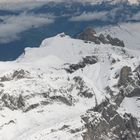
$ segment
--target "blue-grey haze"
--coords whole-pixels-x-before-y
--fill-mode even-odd
[[[54,20],[55,21],[50,24],[44,24],[40,26],[36,27],[32,26],[28,29],[18,33],[18,35],[17,33],[18,39],[12,40],[9,42],[0,42],[0,60],[4,60],[5,61],[9,60],[13,60],[20,56],[24,51],[25,47],[38,47],[44,38],[53,36],[59,33],[64,32],[69,35],[74,36],[83,30],[83,28],[87,27],[88,26],[98,27],[102,27],[106,25],[115,25],[120,24],[126,22],[140,22],[140,16],[134,16],[136,15],[140,15],[140,5],[129,5],[125,3],[115,4],[117,5],[112,5],[108,3],[104,3],[95,5],[91,5],[90,3],[85,4],[79,3],[47,3],[40,7],[37,7],[33,9],[17,10],[0,10],[0,17],[13,16],[19,16],[23,13],[35,15],[51,15]],[[100,18],[98,18],[94,17],[94,18],[90,20],[82,19],[76,20],[72,20],[73,17],[77,17],[83,14],[84,13],[85,15],[89,13],[92,14],[104,12],[107,13]],[[1,18],[0,19],[0,24],[4,24],[5,21]],[[8,33],[11,34],[12,37],[12,33]]]

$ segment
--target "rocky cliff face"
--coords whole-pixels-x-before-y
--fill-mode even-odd
[[[138,125],[138,120],[130,114],[125,113],[122,117],[117,111],[118,105],[111,104],[110,102],[106,101],[104,101],[101,106],[101,104],[90,110],[83,116],[82,117],[83,120],[85,124],[85,126],[87,130],[83,135],[83,139],[86,140],[126,140],[136,140],[140,138],[140,128]]]
[[[138,120],[133,115],[125,113],[121,116],[117,111],[123,101],[125,97],[131,98],[136,97],[138,101],[139,100],[140,94],[140,87],[139,82],[140,84],[139,69],[139,65],[132,73],[132,71],[131,67],[125,66],[120,70],[120,75],[118,83],[119,87],[119,92],[117,95],[113,96],[109,99],[107,99],[100,104],[89,110],[82,118],[85,124],[85,126],[87,130],[84,134],[83,137],[84,140],[135,140],[140,139],[140,128],[138,124]]]
[[[87,27],[83,32],[77,35],[77,38],[80,39],[87,41],[90,41],[95,43],[96,44],[102,44],[100,43],[106,44],[110,44],[114,46],[126,47],[125,46],[125,45],[123,41],[117,38],[114,38],[109,35],[109,34],[106,36],[102,35],[104,34],[97,35],[96,31],[92,28],[91,27]]]

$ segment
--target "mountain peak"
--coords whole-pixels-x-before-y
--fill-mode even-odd
[[[82,40],[72,38],[63,33],[44,40],[39,48],[27,48],[24,55],[16,61],[8,62],[0,62],[0,109],[1,107],[0,124],[1,128],[0,133],[0,140],[13,140],[22,138],[22,140],[45,140],[62,139],[69,140],[73,139],[86,140],[96,140],[100,139],[101,133],[105,134],[104,137],[108,139],[113,139],[117,137],[121,139],[125,136],[132,140],[131,137],[136,138],[138,137],[139,129],[137,123],[140,115],[138,110],[140,105],[138,101],[139,89],[139,71],[138,67],[139,57],[135,56],[135,51],[133,52],[125,47],[124,48],[111,45],[112,44],[96,44],[93,42],[86,42]],[[135,107],[135,110],[131,111],[132,115],[128,115],[130,107],[126,106],[127,102],[132,103],[132,107]],[[96,138],[92,135],[96,132]],[[92,31],[95,35],[95,31],[90,28]],[[4,135],[7,131],[9,135]],[[134,126],[129,129],[128,126]],[[128,133],[124,133],[126,129]],[[132,117],[134,115],[138,118]],[[126,112],[123,110],[129,110]]]

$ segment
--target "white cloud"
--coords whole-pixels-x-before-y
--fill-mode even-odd
[[[103,18],[107,15],[108,12],[104,12],[106,11],[102,12],[91,12],[85,13],[87,12],[82,13],[81,15],[70,18],[70,21],[86,21],[99,20]]]
[[[0,9],[3,10],[17,11],[20,10],[29,10],[39,7],[44,6],[42,5],[49,3],[47,2],[52,2],[52,1],[57,3],[59,2],[63,2],[66,0],[0,0]]]
[[[17,16],[13,15],[15,16],[6,16],[0,17],[3,21],[0,25],[0,42],[2,43],[6,43],[14,40],[20,38],[18,37],[19,33],[20,33],[34,27],[35,28],[46,24],[46,25],[51,23],[55,20],[52,19],[49,19],[47,15],[38,15],[22,13],[23,14],[21,14]]]
[[[39,2],[29,2],[31,1],[27,2],[26,1],[22,2],[7,2],[9,1],[3,2],[0,0],[0,9],[3,10],[17,11],[20,10],[29,10],[34,9],[34,8],[43,6],[46,2],[41,1]]]

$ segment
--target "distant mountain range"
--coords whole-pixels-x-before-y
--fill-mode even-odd
[[[71,0],[67,1],[68,2],[80,2],[84,3],[85,2],[89,2],[93,4],[97,3],[96,4],[98,3],[107,2],[114,4],[119,3],[121,3],[119,2],[124,3],[125,2],[131,4],[138,4],[140,1],[140,0]],[[0,2],[2,3],[6,3],[4,2],[9,3],[14,3],[27,2],[67,2],[65,0],[1,0]]]
[[[72,1],[56,1],[52,2],[48,1],[41,1],[35,2],[31,1],[25,2],[27,1],[21,1],[23,2],[16,1],[16,5],[14,2],[0,3],[0,29],[1,27],[0,34],[0,60],[13,60],[20,56],[24,51],[25,47],[38,47],[41,42],[44,38],[54,36],[59,33],[64,32],[70,36],[74,37],[85,28],[89,26],[100,29],[104,28],[119,29],[119,27],[123,27],[123,29],[128,36],[134,40],[135,44],[132,48],[138,48],[139,44],[138,38],[139,34],[140,12],[140,4],[132,5],[125,1],[93,1],[88,2],[86,1]],[[125,37],[124,33],[120,34],[121,30],[120,29],[118,35],[123,35]],[[135,31],[135,32],[129,34],[128,30]],[[137,23],[137,29],[134,27]],[[129,47],[132,42],[129,43]],[[130,36],[134,33],[135,35]],[[116,33],[115,32],[114,37]]]

